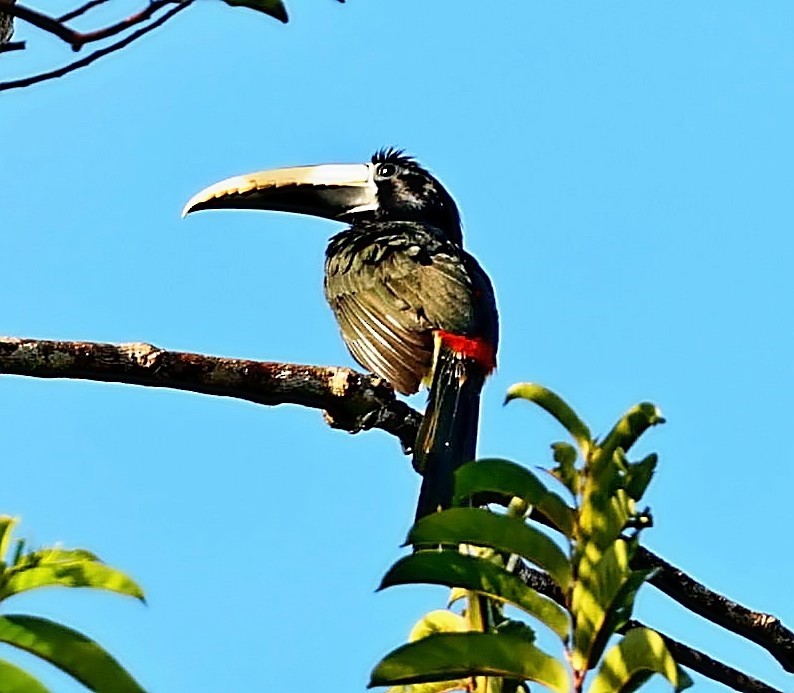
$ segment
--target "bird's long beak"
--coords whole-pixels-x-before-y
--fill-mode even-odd
[[[374,167],[370,164],[328,164],[323,165],[274,169],[233,177],[219,182],[206,188],[192,197],[183,209],[182,216],[205,209],[249,209],[291,212],[342,220],[349,214],[376,209],[378,204],[376,186],[374,180]]]

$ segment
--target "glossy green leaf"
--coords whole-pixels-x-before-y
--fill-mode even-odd
[[[455,604],[458,600],[464,599],[468,597],[468,591],[462,588],[451,588],[449,596],[447,600],[447,606],[448,608]]]
[[[4,660],[0,660],[0,690],[9,693],[50,693],[48,689],[37,679],[24,670]]]
[[[632,615],[636,594],[649,577],[656,573],[658,569],[646,569],[638,571],[631,571],[619,589],[607,611],[600,631],[596,637],[593,645],[590,665],[594,666],[602,654],[609,638],[627,623]]]
[[[9,550],[14,526],[17,524],[17,519],[6,515],[0,515],[0,561],[4,560],[5,557]]]
[[[15,565],[18,563],[25,550],[25,539],[16,539],[13,556],[11,563]]]
[[[585,545],[577,566],[577,575],[571,595],[571,610],[574,620],[573,645],[571,656],[571,663],[574,669],[585,670],[598,658],[593,656],[593,647],[606,619],[607,610],[629,572],[628,555],[625,542],[618,541],[603,552],[596,544],[590,543]]]
[[[399,585],[417,583],[434,584],[467,589],[512,604],[538,619],[564,640],[570,631],[570,620],[566,611],[554,601],[527,587],[521,579],[486,559],[469,556],[451,550],[447,551],[421,551],[402,558],[393,565],[384,577],[378,589]]]
[[[78,561],[100,561],[99,557],[94,553],[84,549],[65,549],[57,547],[36,550],[27,554],[26,558],[38,564],[45,564],[62,563]]]
[[[266,14],[284,23],[288,23],[288,15],[284,3],[280,0],[223,0],[229,5],[246,7]]]
[[[530,643],[534,643],[537,638],[535,630],[525,623],[526,622],[511,619],[507,619],[502,621],[496,626],[495,631],[500,634],[516,637],[524,640]]]
[[[584,490],[583,499],[579,513],[579,521],[578,526],[582,540],[594,543],[602,549],[606,549],[621,533],[634,512],[634,501],[630,499],[623,489],[614,490],[606,488],[591,479]]]
[[[139,599],[144,602],[144,595],[139,585],[127,575],[104,564],[88,560],[74,560],[61,562],[47,562],[33,567],[11,570],[0,588],[0,600],[28,590],[52,586],[83,587],[107,590]]]
[[[431,635],[441,633],[457,633],[471,631],[470,624],[466,618],[454,612],[447,610],[435,610],[426,614],[414,625],[409,634],[408,639],[409,643],[418,641]],[[389,693],[443,693],[447,691],[459,690],[462,683],[459,679],[394,687],[389,689]]]
[[[516,463],[502,459],[481,459],[464,465],[455,472],[455,490],[457,498],[467,498],[478,493],[497,493],[508,498],[516,496],[533,506],[551,522],[560,531],[568,537],[572,535],[574,518],[573,511],[559,495],[549,490],[530,470]]]
[[[409,634],[408,641],[413,642],[429,636],[436,633],[465,632],[471,629],[467,620],[462,616],[449,610],[439,609],[430,612],[424,616],[414,625]]]
[[[573,640],[572,663],[575,669],[590,669],[600,657],[609,637],[615,631],[609,629],[608,616],[610,612],[620,609],[624,604],[616,603],[623,587],[632,574],[629,564],[630,556],[628,542],[619,539],[602,552],[595,544],[588,544],[578,563],[577,579],[573,587],[571,608],[575,621]],[[641,579],[629,596],[633,602],[634,594],[642,581]]]
[[[517,554],[546,570],[564,591],[571,580],[571,564],[563,551],[546,535],[520,521],[477,508],[453,508],[426,516],[417,522],[411,529],[406,543],[421,546],[471,544],[491,547],[508,554]]]
[[[680,665],[676,662],[676,666],[678,681],[678,685],[676,689],[678,691],[682,691],[686,689],[690,688],[694,686],[694,681],[689,675],[687,671]]]
[[[666,677],[676,691],[684,690],[691,682],[688,677],[681,677],[680,671],[668,650],[662,637],[654,631],[643,628],[635,628],[625,635],[622,640],[608,651],[598,671],[589,688],[587,693],[627,693],[633,691],[653,674],[658,673]]]
[[[95,554],[83,549],[63,549],[59,547],[53,547],[25,552],[19,551],[13,563],[13,569],[17,570],[21,570],[44,565],[64,563],[72,563],[76,561],[95,561],[99,562],[99,558]]]
[[[558,693],[568,693],[571,687],[568,671],[562,664],[522,638],[501,634],[470,632],[455,634],[438,634],[398,648],[381,660],[372,673],[369,687],[385,685],[423,683],[438,680],[452,680],[475,675],[508,677],[513,679],[537,681]]]
[[[665,422],[660,410],[653,403],[643,402],[631,408],[617,423],[604,439],[600,446],[606,455],[610,456],[619,447],[626,453],[637,440],[648,428]]]
[[[553,458],[557,465],[550,472],[575,498],[579,491],[580,472],[576,469],[577,451],[573,446],[564,442],[556,442],[551,445],[553,453]]]
[[[586,452],[592,444],[592,437],[589,429],[568,404],[554,392],[540,385],[533,383],[519,383],[512,386],[508,389],[505,404],[517,398],[528,400],[538,405],[550,414],[564,427],[577,443],[582,451]]]
[[[454,691],[470,691],[469,685],[471,680],[467,678],[454,681],[447,681],[417,684],[413,684],[390,687],[386,693],[450,693]]]
[[[98,644],[79,632],[49,620],[25,615],[0,615],[0,641],[31,653],[47,661],[73,677],[91,690],[110,691],[117,693],[144,693],[142,689],[118,662]]]
[[[658,457],[655,453],[651,453],[639,462],[629,463],[627,468],[625,489],[628,495],[636,501],[640,500],[644,494],[654,474],[658,461]]]

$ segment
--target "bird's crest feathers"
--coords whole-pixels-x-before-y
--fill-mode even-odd
[[[385,147],[380,149],[373,155],[371,160],[373,164],[386,163],[391,163],[399,165],[416,165],[417,163],[415,158],[409,155],[405,154],[405,150],[392,147]]]

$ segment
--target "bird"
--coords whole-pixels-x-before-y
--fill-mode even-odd
[[[345,223],[347,227],[330,238],[325,255],[324,292],[348,349],[359,365],[390,382],[397,392],[410,396],[424,385],[429,387],[427,406],[413,448],[413,467],[423,476],[414,520],[452,506],[455,469],[475,458],[481,394],[485,381],[495,368],[499,334],[499,320],[493,284],[477,260],[464,249],[461,216],[455,200],[438,179],[405,151],[391,147],[378,150],[366,164],[329,164],[273,169],[228,178],[199,191],[185,206],[182,216],[202,210],[227,209],[265,210],[305,214]]]

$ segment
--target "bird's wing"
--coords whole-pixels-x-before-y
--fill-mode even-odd
[[[343,239],[350,231],[333,238],[326,261],[326,296],[337,317],[342,335],[352,354],[361,365],[391,382],[398,391],[409,394],[417,390],[422,380],[431,371],[434,346],[432,332],[439,329],[467,335],[476,329],[475,284],[469,264],[473,260],[460,249],[439,239],[419,225],[401,225],[398,233],[380,233],[352,239]]]

